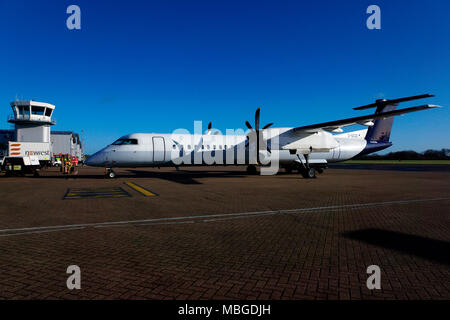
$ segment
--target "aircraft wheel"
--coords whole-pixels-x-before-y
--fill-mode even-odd
[[[309,168],[305,170],[303,170],[302,175],[303,177],[307,179],[311,179],[316,178],[316,172],[314,168]]]
[[[107,173],[107,177],[111,179],[115,178],[116,176],[115,172],[111,170],[110,169]]]

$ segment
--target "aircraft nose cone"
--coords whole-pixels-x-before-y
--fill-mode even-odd
[[[91,166],[93,163],[93,156],[89,156],[85,161],[85,163],[84,161],[85,165]]]
[[[105,161],[102,161],[102,157],[101,153],[98,152],[89,157],[85,160],[85,164],[89,166],[96,166],[103,165],[101,164]]]

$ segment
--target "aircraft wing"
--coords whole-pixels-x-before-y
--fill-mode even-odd
[[[331,131],[338,132],[342,132],[341,127],[343,127],[357,124],[366,125],[370,126],[373,125],[372,121],[379,119],[387,118],[413,112],[435,108],[441,106],[426,104],[428,105],[424,105],[397,110],[381,113],[362,116],[339,120],[321,123],[312,125],[297,127],[292,129],[293,132],[299,132],[297,131],[308,132],[315,132],[321,130]]]

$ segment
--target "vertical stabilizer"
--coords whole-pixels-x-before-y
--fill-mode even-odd
[[[393,124],[394,117],[390,117],[383,119],[379,119],[375,121],[373,126],[369,127],[365,139],[369,142],[389,142],[391,132]],[[392,104],[386,105],[382,104],[377,107],[375,114],[386,112],[393,111],[397,108],[398,104]],[[381,102],[384,100],[377,100],[377,102]]]

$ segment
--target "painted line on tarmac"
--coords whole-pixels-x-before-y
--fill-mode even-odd
[[[52,230],[33,231],[25,232],[1,234],[0,233],[0,237],[5,237],[22,235],[37,234],[42,233],[46,233],[63,231],[78,230],[84,229],[87,227],[72,227],[70,228],[63,228]]]
[[[69,188],[63,198],[63,200],[80,199],[87,199],[108,198],[114,198],[129,197],[131,196],[127,191],[120,187],[115,187],[111,188]]]
[[[130,182],[125,182],[125,184],[134,190],[138,192],[142,195],[147,197],[152,196],[156,196],[158,195],[154,193],[134,183]]]
[[[234,213],[216,214],[178,217],[159,218],[105,222],[48,226],[20,228],[0,229],[0,236],[6,236],[23,235],[28,234],[72,230],[81,229],[89,227],[100,228],[134,225],[138,226],[143,225],[170,224],[205,222],[211,222],[215,220],[237,218],[261,216],[281,214],[290,214],[308,212],[333,211],[340,209],[350,209],[365,208],[379,206],[405,204],[424,202],[441,201],[448,201],[450,198],[433,198],[429,199],[423,199],[403,200],[379,202],[354,204],[335,206],[329,206],[293,209],[274,210]]]

